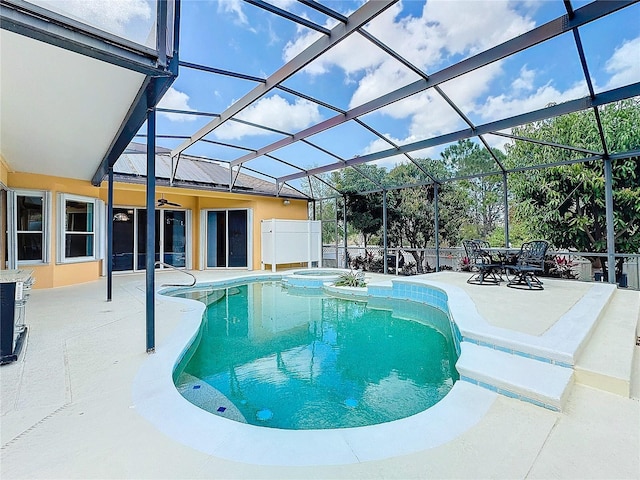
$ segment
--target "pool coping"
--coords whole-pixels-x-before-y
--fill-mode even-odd
[[[458,381],[447,395],[433,407],[410,417],[378,425],[330,430],[284,430],[239,423],[209,413],[184,400],[173,384],[173,370],[198,333],[205,305],[194,300],[162,296],[163,300],[184,303],[181,322],[169,339],[144,363],[134,381],[133,398],[136,410],[165,434],[197,450],[229,460],[253,464],[290,466],[299,465],[336,465],[383,459],[415,452],[446,443],[478,423],[489,409],[497,397],[497,392],[465,381]],[[575,364],[575,358],[588,339],[602,310],[615,290],[605,285],[595,285],[543,335],[535,336],[492,326],[480,315],[468,294],[461,288],[441,282],[414,277],[371,283],[368,288],[381,289],[376,296],[384,298],[385,288],[392,292],[397,285],[408,292],[403,298],[409,300],[419,288],[437,289],[446,296],[446,306],[458,330],[458,340],[482,346],[512,353],[570,368]],[[254,274],[228,280],[206,283],[206,285],[229,285],[255,280],[273,280],[282,278],[281,274]],[[362,297],[363,290],[340,289],[345,297]],[[173,289],[161,289],[160,294]],[[400,298],[390,293],[389,298]]]

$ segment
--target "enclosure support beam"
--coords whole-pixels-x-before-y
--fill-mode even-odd
[[[267,78],[265,84],[261,83],[225,110],[219,118],[215,118],[171,152],[171,156],[175,156],[189,147],[235,115],[266,94],[272,89],[292,76],[300,70],[361,27],[366,24],[393,5],[397,0],[387,0],[376,2],[367,2],[351,14],[347,24],[340,23],[333,27],[330,34],[321,37]],[[236,160],[230,163],[234,166],[245,161]]]
[[[599,93],[594,98],[586,97],[548,106],[537,110],[476,126],[475,129],[467,129],[449,133],[411,143],[395,148],[354,157],[343,162],[339,162],[309,169],[304,174],[300,173],[289,174],[279,178],[280,181],[290,181],[308,175],[315,175],[340,169],[346,166],[358,165],[394,156],[401,154],[425,149],[510,128],[603,105],[636,96],[640,94],[640,81],[632,84]]]
[[[146,349],[147,353],[151,353],[155,352],[155,236],[156,225],[155,218],[155,148],[156,118],[155,109],[152,108],[147,111],[147,164],[146,187],[146,263]]]
[[[107,266],[107,300],[109,303],[112,299],[112,280],[113,268],[112,264],[113,246],[113,199],[114,195],[113,186],[113,168],[111,165],[108,169],[108,190],[106,224],[107,230],[107,248],[105,261]]]
[[[335,242],[336,268],[339,268],[339,262],[338,264],[339,254],[339,234],[338,217],[339,219],[338,210],[339,205],[338,202],[338,197],[335,197],[334,201],[335,221],[334,230],[335,238]]]
[[[383,252],[383,260],[384,258],[383,267],[383,272],[385,275],[388,274],[388,251],[387,218],[387,190],[383,190]]]
[[[343,198],[343,232],[344,236],[343,240],[344,248],[344,268],[349,268],[348,249],[348,245],[347,232],[348,228],[347,221],[347,198],[345,195]]]
[[[434,182],[434,225],[435,247],[435,267],[436,273],[440,271],[440,253],[439,230],[439,203],[438,199],[439,195],[439,184]]]
[[[614,2],[592,2],[576,10],[574,18],[570,20],[564,15],[507,41],[432,74],[427,81],[423,78],[406,86],[358,106],[350,110],[345,114],[339,114],[296,133],[295,137],[280,140],[260,149],[254,154],[249,154],[230,162],[235,165],[246,162],[265,154],[284,147],[303,138],[307,138],[346,122],[362,116],[421,92],[520,52],[528,48],[560,35],[572,29],[577,28],[638,2],[635,0]],[[471,135],[475,136],[491,132],[486,131]],[[509,127],[502,127],[494,130],[502,130]],[[449,143],[458,140],[454,139],[443,143]],[[405,149],[394,153],[404,153]],[[590,107],[586,104],[581,110]],[[174,150],[173,155],[178,152]]]
[[[605,187],[606,226],[607,238],[607,250],[608,272],[608,282],[612,284],[616,284],[615,265],[615,247],[613,202],[612,171],[612,159],[607,157],[604,161]]]
[[[508,176],[506,171],[502,173],[503,179],[503,191],[504,213],[504,229],[505,247],[509,248],[510,244],[509,225],[509,214],[508,191]]]
[[[319,32],[329,36],[332,32],[328,29],[299,16],[293,14],[285,10],[281,9],[262,0],[244,0],[247,2],[272,13]]]

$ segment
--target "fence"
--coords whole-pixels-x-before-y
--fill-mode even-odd
[[[356,268],[365,268],[381,272],[384,266],[383,261],[384,249],[376,245],[365,248],[361,246],[348,246],[345,252],[345,247],[338,245],[323,245],[323,266],[342,268],[346,266]],[[387,248],[387,265],[389,274],[402,275],[412,275],[434,271],[436,264],[436,248],[413,249],[402,247]],[[591,257],[606,257],[605,253],[583,252],[576,252],[564,250],[548,251],[548,255],[567,263],[570,276],[579,281],[594,281],[601,278],[601,273],[592,269]],[[640,290],[640,254],[616,254],[616,258],[624,258],[622,274],[618,279],[620,285],[631,289]],[[464,249],[460,247],[440,248],[439,257],[440,270],[448,270],[461,271],[462,260],[466,255]],[[416,257],[422,258],[421,268],[418,268]]]

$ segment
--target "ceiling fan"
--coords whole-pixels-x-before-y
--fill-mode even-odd
[[[160,199],[158,199],[157,205],[158,207],[169,206],[181,207],[181,205],[177,203],[171,202],[164,198],[164,194],[163,193]]]

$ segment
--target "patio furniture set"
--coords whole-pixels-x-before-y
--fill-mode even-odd
[[[544,271],[544,265],[545,255],[549,245],[548,241],[538,240],[524,243],[520,249],[502,248],[491,248],[488,242],[481,240],[465,240],[463,243],[470,267],[473,274],[466,283],[481,285],[498,285],[506,279],[508,287],[517,289],[536,290],[543,290],[543,282],[535,275]]]

